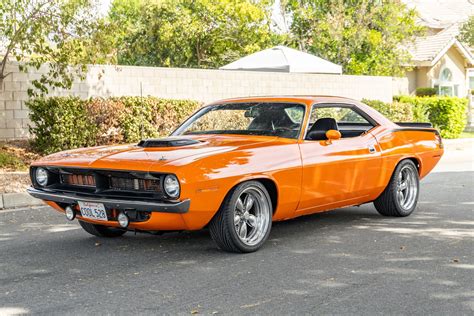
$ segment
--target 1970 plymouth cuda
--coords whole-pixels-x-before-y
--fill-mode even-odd
[[[378,212],[386,216],[408,216],[416,209],[419,192],[419,180],[428,174],[438,162],[443,153],[443,145],[439,133],[427,123],[394,123],[363,103],[347,98],[319,96],[296,96],[292,97],[254,97],[225,100],[203,107],[188,119],[167,138],[143,140],[137,144],[69,150],[45,157],[31,165],[32,187],[27,190],[33,196],[41,199],[71,220],[77,218],[85,231],[96,236],[115,237],[123,235],[127,230],[152,232],[209,229],[212,237],[221,249],[234,252],[251,252],[259,249],[269,236],[272,222],[333,209],[373,202]]]

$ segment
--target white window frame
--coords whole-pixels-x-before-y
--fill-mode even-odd
[[[437,87],[437,94],[440,95],[455,96],[459,96],[460,92],[459,89],[460,85],[458,82],[451,80],[452,81],[441,80],[441,76],[445,70],[448,70],[451,74],[451,76],[453,76],[453,72],[449,67],[443,66],[440,71],[439,74],[438,78],[433,80],[432,85],[433,89]],[[451,90],[450,94],[441,94],[442,87],[443,88],[447,88]]]

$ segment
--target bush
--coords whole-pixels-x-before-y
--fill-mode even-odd
[[[417,88],[415,94],[420,97],[427,96],[433,96],[437,95],[437,90],[438,89],[429,87],[426,87],[422,88]]]
[[[86,109],[86,101],[80,99],[76,97],[54,97],[52,98],[39,98],[28,101],[27,104],[30,110],[30,120],[35,124],[28,129],[35,136],[32,142],[32,147],[42,153],[50,153],[66,149],[94,145],[97,132],[97,128],[92,120],[88,115]]]
[[[371,100],[363,99],[362,102],[370,106],[378,111],[386,117],[391,120],[395,122],[411,122],[415,120],[413,109],[411,104],[400,102],[386,103],[381,101],[375,100]]]
[[[468,100],[464,98],[442,96],[430,97],[422,97],[402,96],[400,99],[401,102],[410,103],[416,108],[421,109],[427,113],[429,122],[433,123],[433,126],[440,130],[441,136],[444,138],[458,138],[464,129],[466,124],[466,112]]]
[[[394,122],[431,122],[433,126],[440,130],[441,136],[445,138],[458,138],[465,126],[466,122],[466,109],[468,100],[463,98],[439,96],[431,97],[397,96],[393,103],[385,103],[381,101],[373,100],[362,100],[362,102],[372,107]]]
[[[122,142],[129,143],[136,142],[143,138],[148,138],[168,135],[173,129],[200,106],[200,102],[185,100],[171,100],[152,97],[122,97],[105,99],[101,98],[93,98],[85,101],[74,97],[53,97],[34,99],[27,102],[30,112],[30,118],[33,123],[30,131],[34,137],[32,144],[35,150],[46,154],[62,150],[95,145],[113,144]]]

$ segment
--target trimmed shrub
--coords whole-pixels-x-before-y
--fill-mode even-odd
[[[466,122],[466,111],[468,100],[463,98],[441,96],[427,97],[403,96],[397,96],[393,103],[385,103],[381,101],[373,100],[363,100],[361,101],[377,110],[391,120],[395,122],[431,122],[433,126],[440,130],[442,138],[457,138],[464,129]]]
[[[124,138],[126,142],[135,142],[144,138],[148,138],[168,135],[175,128],[186,118],[200,107],[202,104],[196,101],[184,100],[176,100],[160,99],[152,97],[147,98],[133,97],[123,97],[112,100],[123,102],[126,114],[121,122],[122,125]]]
[[[413,109],[412,105],[407,103],[400,102],[386,103],[381,101],[375,100],[371,100],[363,99],[362,102],[370,106],[378,111],[386,117],[395,122],[411,122],[415,120]]]
[[[47,154],[57,151],[87,146],[137,142],[143,138],[159,137],[167,135],[187,117],[201,106],[200,102],[187,100],[171,100],[152,97],[141,97],[95,98],[83,100],[73,97],[53,97],[28,100],[27,105],[30,109],[30,118],[34,125],[29,130],[34,136],[32,142],[33,148],[39,152]]]
[[[464,129],[466,124],[466,111],[468,103],[468,100],[464,98],[441,96],[431,97],[424,97],[402,96],[400,99],[401,102],[410,103],[414,107],[426,112],[429,120],[433,125],[433,126],[440,130],[441,136],[444,138],[458,138]]]
[[[427,87],[423,87],[421,88],[417,88],[415,94],[420,97],[427,96],[433,96],[437,95],[437,89],[435,88]]]
[[[76,97],[54,97],[50,98],[38,98],[30,100],[26,103],[30,110],[30,119],[34,125],[29,127],[30,133],[34,135],[32,142],[32,147],[39,152],[49,154],[57,151],[85,146],[89,146],[94,145],[97,132],[97,128],[93,121],[88,115],[86,108],[86,101],[80,99]]]

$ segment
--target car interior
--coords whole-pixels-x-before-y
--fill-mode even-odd
[[[258,111],[250,123],[247,129],[250,131],[276,131],[280,137],[296,138],[299,133],[301,121],[294,121],[290,116],[285,107],[279,106],[280,107],[267,108],[263,108]],[[302,114],[304,112],[301,110]]]
[[[350,107],[346,106],[337,106],[332,105],[325,107],[313,107],[305,140],[327,140],[326,133],[329,130],[336,130],[340,132],[342,138],[348,138],[360,136],[374,126],[370,121]],[[259,109],[259,111],[248,115],[253,117],[248,127],[248,131],[278,131],[279,136],[296,138],[299,132],[300,123],[295,123],[282,106],[273,108]]]
[[[308,131],[305,138],[307,140],[327,140],[326,133],[329,130],[336,130],[340,132],[342,138],[348,138],[360,136],[375,126],[365,118],[350,107],[343,107],[331,106],[329,107],[313,107],[310,119],[310,123],[308,127]]]

